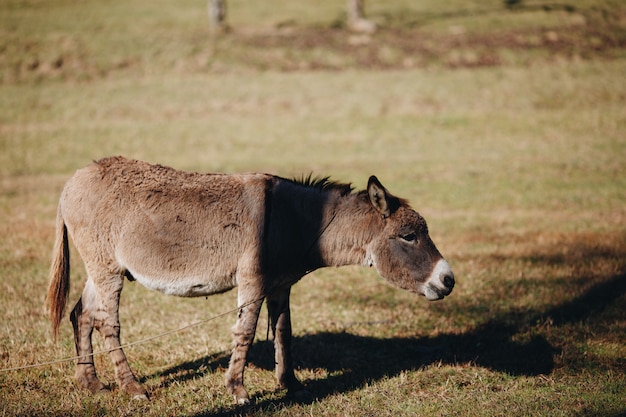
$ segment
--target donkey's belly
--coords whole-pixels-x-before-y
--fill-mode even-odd
[[[191,297],[206,296],[223,292],[228,291],[235,287],[236,283],[234,278],[224,277],[220,279],[197,276],[199,277],[181,277],[183,278],[159,276],[161,277],[149,277],[129,271],[134,279],[146,287],[166,294],[184,297]]]
[[[165,245],[146,239],[131,245],[125,243],[118,246],[116,259],[120,266],[127,270],[134,279],[146,287],[170,295],[189,297],[205,296],[224,292],[236,287],[237,258],[225,260],[217,254],[205,249],[189,245]]]

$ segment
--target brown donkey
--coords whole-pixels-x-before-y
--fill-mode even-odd
[[[291,286],[308,273],[321,267],[357,264],[375,267],[380,275],[395,286],[423,295],[429,300],[443,299],[454,287],[454,274],[429,237],[426,221],[403,200],[391,195],[373,175],[365,191],[354,192],[349,185],[322,180],[290,180],[266,174],[251,173],[230,175],[189,173],[120,157],[103,159],[77,171],[64,187],[58,206],[56,240],[48,296],[53,333],[57,335],[69,292],[69,233],[85,265],[88,277],[82,294],[71,314],[78,360],[75,375],[79,385],[93,392],[105,390],[105,385],[96,377],[91,338],[94,327],[102,335],[115,367],[116,381],[123,390],[136,397],[147,398],[147,392],[134,375],[120,346],[119,300],[125,277],[166,294],[189,297],[216,294],[238,287],[238,318],[233,329],[234,345],[225,384],[238,403],[248,403],[249,397],[243,385],[247,353],[252,343],[262,302],[266,299],[274,338],[277,383],[292,392],[304,389],[294,374],[290,350],[291,328],[289,300]]]

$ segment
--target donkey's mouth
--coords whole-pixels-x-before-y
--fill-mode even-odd
[[[449,295],[452,291],[451,287],[443,287],[436,286],[432,284],[427,284],[422,287],[423,293],[427,300],[432,301],[440,300],[444,298]]]
[[[454,275],[449,265],[445,260],[441,259],[437,264],[428,280],[422,286],[422,291],[427,300],[433,301],[442,299],[451,293],[455,284]]]

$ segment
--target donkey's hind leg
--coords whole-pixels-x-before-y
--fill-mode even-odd
[[[130,395],[137,399],[148,399],[147,390],[138,382],[129,365],[126,357],[121,347],[120,336],[119,307],[120,296],[123,284],[124,275],[117,274],[106,277],[108,278],[95,285],[99,300],[99,307],[95,314],[94,325],[104,339],[105,344],[115,368],[115,378],[120,388]]]
[[[106,387],[97,377],[94,363],[92,341],[92,334],[94,326],[94,312],[93,307],[94,293],[93,285],[89,279],[82,295],[69,316],[73,326],[76,351],[78,357],[75,375],[78,385],[95,393],[106,391]],[[83,300],[87,301],[85,308]]]

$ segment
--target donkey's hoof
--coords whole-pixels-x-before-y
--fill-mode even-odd
[[[137,382],[133,382],[123,386],[123,389],[127,394],[131,396],[133,400],[148,400],[149,398],[148,394],[146,390],[142,385]]]
[[[303,403],[312,402],[314,398],[312,394],[308,391],[306,389],[302,388],[303,389],[295,390],[288,390],[287,395],[292,399],[298,402]]]
[[[306,390],[304,385],[294,377],[285,382],[279,383],[279,388],[283,389],[287,389],[287,395],[290,397],[295,399],[299,401],[307,399],[312,397],[310,393]]]
[[[250,398],[246,390],[242,388],[242,389],[235,393],[233,395],[235,402],[238,405],[249,405],[251,402]]]
[[[77,382],[80,387],[89,390],[93,395],[97,394],[106,393],[110,391],[97,377],[93,376],[77,376]]]
[[[92,384],[88,387],[86,388],[94,395],[110,393],[110,389],[106,386],[98,381],[98,383]]]
[[[230,392],[233,396],[234,400],[237,405],[246,405],[250,403],[250,398],[248,393],[245,388],[241,384],[236,386],[228,386]]]
[[[109,394],[111,391],[112,390],[105,386],[102,386],[102,387],[94,389],[89,389],[91,395],[96,396],[103,396]]]
[[[250,403],[250,398],[248,397],[240,397],[234,396],[235,403],[238,405],[249,405]]]
[[[102,386],[94,391],[90,391],[92,392],[92,395],[104,395],[111,392],[111,391],[108,387],[104,386]]]

